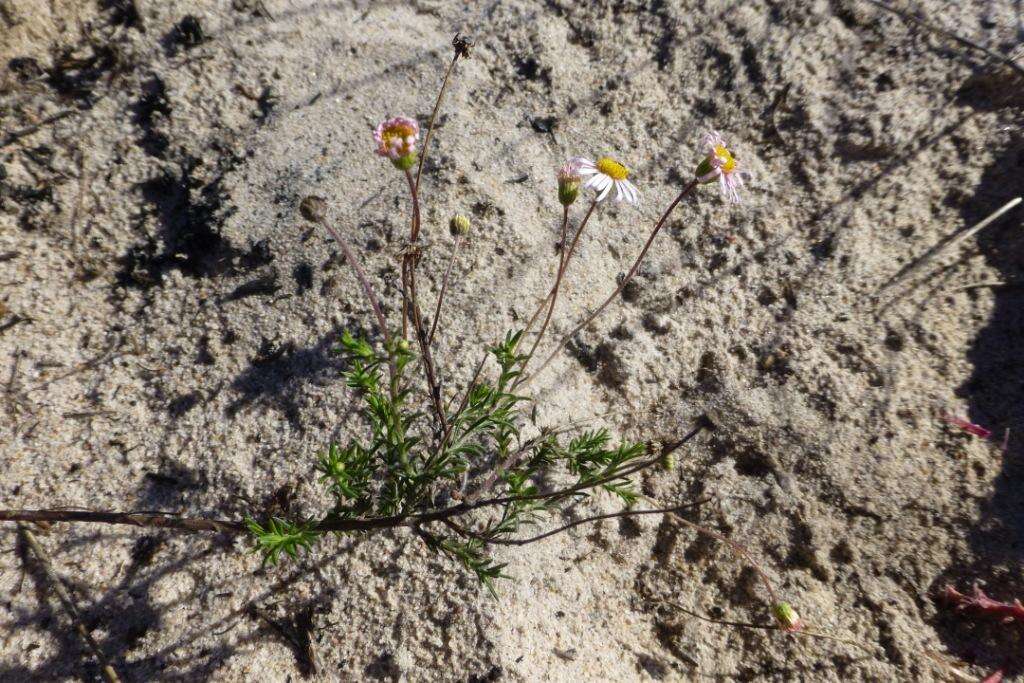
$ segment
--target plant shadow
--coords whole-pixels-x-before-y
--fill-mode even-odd
[[[306,428],[300,403],[304,387],[311,383],[320,386],[339,381],[345,363],[342,355],[336,352],[342,332],[347,329],[357,336],[373,340],[373,335],[367,335],[353,319],[330,331],[310,346],[298,347],[292,342],[278,343],[265,339],[249,367],[235,376],[229,387],[238,395],[226,408],[227,415],[233,418],[242,411],[255,407],[274,410],[284,415],[294,430],[301,432]]]
[[[1024,212],[1018,208],[977,236],[978,251],[999,274],[998,283],[990,283],[995,303],[988,323],[977,336],[968,354],[974,372],[956,391],[968,406],[968,420],[992,430],[992,461],[1002,466],[994,481],[992,495],[981,503],[978,522],[966,532],[970,555],[938,577],[931,587],[932,596],[950,585],[965,593],[977,582],[991,598],[1003,601],[1024,600],[1024,491],[1019,484],[1024,480]],[[935,627],[950,651],[962,659],[1012,675],[1024,672],[1024,631],[1019,626],[939,605]],[[1024,194],[1024,139],[1011,143],[985,171],[970,202],[963,209],[964,225],[973,225],[1013,198]],[[979,476],[984,475],[985,463],[974,463]],[[1009,429],[1005,449],[1000,448]]]

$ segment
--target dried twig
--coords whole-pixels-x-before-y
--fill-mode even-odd
[[[52,561],[31,530],[25,524],[19,524],[18,529],[35,558],[51,583],[59,601],[73,623],[76,630],[99,665],[105,679],[109,683],[121,683],[118,675],[101,650],[98,644],[85,626],[79,613],[63,581],[53,568]]]
[[[879,295],[888,290],[905,282],[923,269],[938,257],[990,225],[1024,201],[1021,197],[1016,197],[1008,202],[984,219],[971,227],[964,229],[941,241],[899,272],[878,290]]]

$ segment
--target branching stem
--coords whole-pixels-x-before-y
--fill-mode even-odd
[[[311,526],[311,532],[367,531],[386,528],[407,527],[457,517],[477,509],[533,500],[560,499],[630,475],[661,462],[665,456],[688,442],[708,426],[702,421],[681,439],[665,448],[655,456],[607,476],[551,492],[522,496],[497,497],[448,507],[422,513],[360,519],[336,519],[328,517]],[[80,522],[162,528],[195,533],[204,532],[218,532],[236,534],[248,532],[245,522],[193,517],[183,517],[161,512],[144,512],[122,513],[106,511],[49,509],[45,510],[0,510],[0,522]]]
[[[523,384],[528,384],[546,368],[560,351],[574,335],[598,317],[607,307],[623,290],[635,275],[654,240],[662,228],[675,207],[697,186],[698,180],[694,179],[687,184],[662,215],[656,224],[643,248],[624,279],[606,300],[591,314],[560,340],[554,349],[544,362],[534,373],[523,380]]]
[[[565,216],[563,222],[563,251],[554,285],[549,295],[550,303],[544,320],[531,348],[521,366],[521,371],[525,373],[526,368],[533,356],[545,333],[554,311],[560,289],[565,273],[568,269],[569,262],[578,244],[580,238],[597,204],[596,198],[591,204],[578,229],[570,247],[565,251],[564,241],[568,216],[568,207],[565,207]],[[543,309],[545,301],[540,305]]]

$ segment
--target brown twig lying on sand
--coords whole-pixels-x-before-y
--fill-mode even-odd
[[[105,656],[90,632],[85,626],[77,609],[61,578],[55,571],[49,556],[31,531],[23,524],[19,524],[18,529],[30,550],[51,583],[59,601],[73,623],[76,630],[99,665],[105,680],[109,683],[120,683],[120,678]]]

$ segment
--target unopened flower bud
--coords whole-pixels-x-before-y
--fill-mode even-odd
[[[776,603],[772,608],[773,614],[779,624],[781,629],[788,632],[795,632],[801,630],[804,625],[799,616],[790,604],[785,602]]]
[[[580,165],[577,160],[571,159],[563,165],[556,175],[558,183],[558,194],[560,203],[564,206],[568,206],[574,203],[578,196],[582,179],[580,173]]]
[[[453,234],[458,235],[467,235],[471,226],[470,220],[465,216],[461,214],[455,214],[450,220],[449,227]]]

